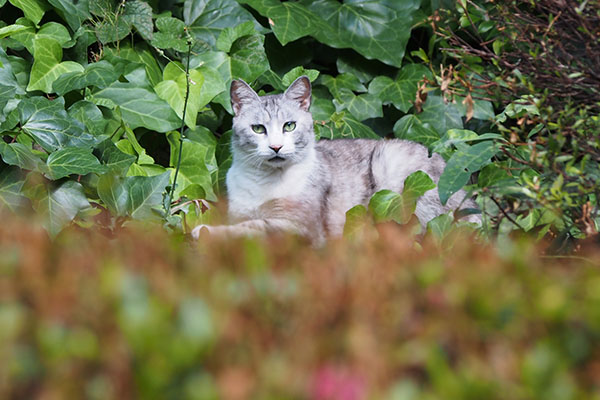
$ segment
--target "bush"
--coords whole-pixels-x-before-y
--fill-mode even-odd
[[[275,237],[265,241],[206,242],[195,248],[158,229],[130,227],[110,239],[93,229],[70,228],[52,242],[40,227],[6,217],[0,235],[0,352],[3,366],[0,370],[0,397],[9,399],[32,398],[90,399],[135,398],[185,399],[296,398],[327,399],[451,398],[472,399],[583,399],[599,397],[597,368],[600,338],[599,249],[586,249],[579,258],[543,257],[530,239],[507,242],[503,246],[472,245],[473,237],[453,233],[442,247],[430,236],[416,250],[412,236],[393,223],[379,226],[380,240],[360,240],[331,243],[327,248],[313,249],[290,237]]]

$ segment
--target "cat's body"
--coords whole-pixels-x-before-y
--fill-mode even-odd
[[[292,84],[284,94],[259,97],[249,86],[240,81],[234,81],[231,88],[232,104],[235,112],[232,143],[233,163],[227,175],[230,225],[196,227],[193,232],[197,238],[202,228],[208,229],[211,234],[234,236],[263,233],[273,231],[291,231],[305,236],[320,244],[326,237],[342,235],[346,211],[358,204],[367,205],[372,195],[385,188],[401,193],[407,176],[418,170],[425,171],[436,183],[446,165],[438,154],[429,157],[426,147],[413,142],[401,140],[375,140],[357,139],[323,140],[315,143],[312,117],[309,111],[310,99],[310,81],[303,76]],[[432,189],[418,200],[415,214],[423,225],[436,216],[460,207],[465,195],[463,191],[457,193],[442,207],[436,189]],[[472,200],[465,200],[463,207],[474,207]]]

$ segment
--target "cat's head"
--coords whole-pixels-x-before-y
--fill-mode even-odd
[[[247,84],[241,80],[234,80],[231,85],[231,100],[234,113],[232,145],[234,153],[234,159],[249,165],[262,168],[282,168],[288,165],[302,161],[312,149],[314,142],[313,119],[309,110],[311,99],[311,86],[310,81],[306,76],[302,76],[293,82],[283,94],[271,95],[261,97]]]

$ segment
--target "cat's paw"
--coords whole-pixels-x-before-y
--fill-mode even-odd
[[[191,233],[193,238],[197,240],[203,235],[210,235],[211,233],[211,229],[215,228],[214,227],[207,225],[202,224],[197,226],[193,229]]]
[[[197,240],[204,236],[209,236],[213,237],[222,238],[228,237],[229,231],[229,227],[224,225],[206,225],[202,224],[197,226],[193,229],[191,233],[193,238]]]

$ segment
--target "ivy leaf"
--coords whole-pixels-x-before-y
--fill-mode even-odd
[[[22,177],[22,171],[17,168],[4,169],[0,174],[0,210],[7,209],[14,213],[18,213],[24,209],[26,201],[26,197],[23,195],[22,190],[24,184],[24,180]]]
[[[377,223],[380,222],[393,220],[399,223],[402,223],[403,212],[402,211],[404,205],[402,197],[399,193],[387,189],[376,192],[371,198],[369,202],[369,209],[372,213]]]
[[[24,94],[26,93],[25,89],[19,82],[16,78],[15,73],[9,59],[6,54],[4,49],[0,45],[0,82],[2,85],[11,87],[15,89],[15,94]]]
[[[262,15],[268,18],[271,29],[280,43],[284,45],[305,36],[313,34],[318,29],[318,25],[325,25],[323,21],[311,11],[304,6],[297,2],[281,2],[277,0],[242,0],[241,2],[249,5],[256,10]]]
[[[347,0],[342,3],[335,0],[304,0],[299,3],[304,5],[327,24],[330,29],[325,29],[321,26],[311,34],[321,42],[336,48],[352,48],[368,59],[376,59],[393,66],[400,67],[404,56],[405,49],[415,17],[420,5],[420,0],[407,0],[403,1],[391,0]]]
[[[168,103],[158,97],[154,92],[144,88],[138,87],[129,83],[116,82],[110,86],[97,92],[88,99],[97,104],[106,105],[112,104],[119,107],[124,121],[132,129],[142,127],[159,132],[166,132],[176,129],[180,126],[180,120]]]
[[[40,37],[35,39],[33,43],[34,49],[34,59],[27,91],[40,90],[46,93],[52,93],[52,84],[60,75],[70,72],[81,72],[84,68],[78,63],[70,61],[61,62],[62,58],[62,48],[59,42],[53,39],[45,37]]]
[[[254,21],[253,15],[234,0],[185,0],[183,8],[183,17],[185,24],[189,27],[191,35],[200,42],[205,44],[206,48],[214,48],[218,37],[222,30],[228,27],[236,26],[246,21]]]
[[[27,29],[29,27],[17,24],[13,24],[0,28],[0,39],[13,35]]]
[[[106,168],[102,166],[98,160],[92,153],[92,148],[86,148],[68,147],[51,153],[46,162],[48,169],[48,175],[51,179],[56,180],[73,174],[80,175],[84,175],[90,173],[104,173]]]
[[[394,80],[386,76],[378,76],[373,79],[369,86],[369,92],[382,100],[383,104],[393,104],[397,109],[406,113],[411,108],[416,96],[418,86],[418,82],[422,80],[424,76],[431,76],[430,72],[425,66],[418,64],[409,64],[402,68],[397,78]]]
[[[4,85],[0,83],[0,122],[4,121],[4,116],[3,112],[4,108],[10,100],[14,98],[15,94],[16,91],[14,87]]]
[[[435,130],[441,138],[449,129],[462,129],[463,125],[460,110],[454,105],[450,103],[446,103],[441,96],[435,96],[429,95],[423,107],[423,112],[419,114],[419,119],[423,124],[427,124]]]
[[[125,153],[115,146],[113,142],[109,139],[107,139],[99,144],[96,148],[96,154],[102,165],[106,167],[107,170],[121,175],[125,175],[129,168],[136,160],[136,156]]]
[[[454,220],[452,216],[448,214],[441,214],[428,222],[427,227],[427,231],[429,232],[437,239],[438,243],[440,242],[449,234],[452,229],[452,224]]]
[[[377,222],[387,221],[392,220],[403,225],[408,222],[416,209],[417,200],[428,191],[435,188],[435,185],[431,178],[423,171],[416,171],[405,179],[404,186],[401,194],[395,192],[390,190],[383,190],[378,192],[373,195],[369,203],[369,208],[372,212]]]
[[[408,114],[398,120],[392,129],[397,138],[414,141],[429,147],[440,139],[440,135],[427,122],[423,122],[420,118],[420,115]]]
[[[188,47],[184,32],[185,25],[184,22],[176,18],[170,17],[160,17],[155,20],[156,27],[159,31],[154,33],[152,40],[152,45],[159,48],[164,49],[170,48],[180,52],[184,52],[187,51]]]
[[[109,47],[104,47],[104,58],[112,64],[119,70],[117,66],[120,65],[130,66],[129,72],[135,68],[130,67],[133,62],[144,66],[150,86],[155,87],[162,79],[162,70],[151,51],[144,44],[140,44],[133,47],[127,43],[121,43],[119,50]]]
[[[213,201],[217,200],[216,196],[213,189],[213,184],[217,182],[212,176],[217,174],[218,168],[215,155],[216,143],[212,137],[206,139],[202,142],[193,141],[188,139],[184,139],[180,168],[178,176],[177,187],[175,190],[175,198],[186,196],[193,199],[207,199]],[[176,167],[179,155],[179,134],[175,132],[168,135],[168,139],[171,149],[171,159],[170,164],[173,168]]]
[[[362,205],[358,205],[353,207],[345,213],[346,218],[343,231],[343,236],[346,238],[352,238],[357,237],[364,231],[365,227],[370,221],[370,219],[367,208]]]
[[[68,110],[68,115],[84,124],[88,132],[97,137],[103,134],[108,123],[108,122],[98,107],[92,102],[85,100],[80,100],[73,104]]]
[[[359,81],[357,77],[351,74],[340,74],[334,78],[334,77],[327,75],[322,75],[319,79],[318,83],[324,85],[329,91],[338,101],[342,101],[342,91],[349,91],[362,93],[367,92],[367,88]]]
[[[19,104],[18,108],[19,118],[23,131],[32,137],[46,151],[51,152],[63,147],[73,146],[74,147],[91,147],[98,141],[93,136],[85,132],[83,124],[77,120],[69,116],[64,109],[64,98],[59,98],[52,101],[40,96],[23,99]]]
[[[41,20],[45,13],[47,6],[42,1],[38,0],[9,0],[12,5],[22,10],[26,18],[33,22],[37,26]]]
[[[97,188],[99,197],[114,215],[121,216],[129,216],[135,219],[140,219],[145,220],[154,219],[158,216],[151,209],[162,204],[163,194],[167,185],[168,185],[170,172],[162,173],[164,174],[149,177],[143,176],[137,176],[123,177],[113,173],[104,174],[100,177]]]
[[[180,63],[172,62],[165,67],[163,74],[163,80],[155,87],[155,91],[160,98],[166,101],[177,114],[178,118],[183,118],[183,112],[185,107],[186,109],[186,118],[185,123],[191,128],[195,128],[197,115],[200,110],[205,104],[200,103],[201,100],[200,95],[205,79],[201,71],[197,69],[189,70],[189,77],[190,81],[189,88],[189,95],[187,101],[187,108],[185,106],[187,86],[184,67]]]
[[[378,98],[370,94],[355,95],[351,90],[343,89],[340,93],[340,101],[336,100],[333,101],[338,112],[347,109],[357,120],[362,121],[367,119],[381,117],[383,116],[382,101]]]
[[[131,26],[130,22],[123,18],[117,17],[113,17],[111,18],[106,18],[95,26],[95,31],[97,39],[103,44],[117,42],[125,38],[131,31]]]
[[[438,183],[438,188],[440,200],[442,204],[446,204],[450,196],[459,191],[468,181],[472,173],[476,172],[482,167],[490,162],[490,160],[498,151],[497,146],[491,141],[486,141],[474,145],[464,149],[458,149],[448,161]]]
[[[327,139],[350,138],[362,138],[381,139],[371,128],[357,120],[350,114],[345,111],[341,112],[332,114],[329,121],[323,121],[319,123],[315,123],[315,131],[318,137]]]
[[[54,6],[54,10],[60,15],[62,19],[66,21],[74,32],[78,30],[82,25],[84,21],[88,20],[91,16],[89,12],[90,4],[93,4],[97,0],[81,0],[77,1],[67,0],[48,0],[51,5]]]
[[[36,212],[43,217],[43,226],[47,230],[51,237],[54,237],[81,212],[91,207],[81,184],[72,180],[69,180],[57,186],[44,184],[38,184],[32,189],[27,190],[26,193],[32,202],[33,207]]]
[[[136,28],[137,32],[141,35],[144,40],[150,41],[153,35],[152,8],[149,4],[138,0],[128,1],[125,4],[123,13],[121,17],[127,21]]]
[[[117,80],[121,74],[112,64],[106,61],[99,61],[99,62],[88,64],[83,71],[78,71],[64,74],[54,81],[52,86],[54,91],[59,95],[63,95],[68,92],[75,90],[79,90],[87,87],[94,86],[98,88],[105,88]]]
[[[25,170],[30,170],[42,172],[46,171],[44,164],[40,157],[33,153],[30,147],[28,147],[23,144],[17,142],[8,144],[9,143],[0,142],[0,154],[3,161],[7,164],[15,166]]]
[[[216,49],[220,51],[229,53],[233,44],[236,40],[245,36],[250,36],[256,34],[256,31],[253,22],[248,21],[233,27],[228,27],[223,30],[218,37],[216,43]]]
[[[298,66],[289,71],[282,77],[281,82],[284,89],[288,87],[297,79],[302,76],[307,76],[312,83],[317,79],[319,75],[319,71],[314,69],[305,69],[301,66]]]

